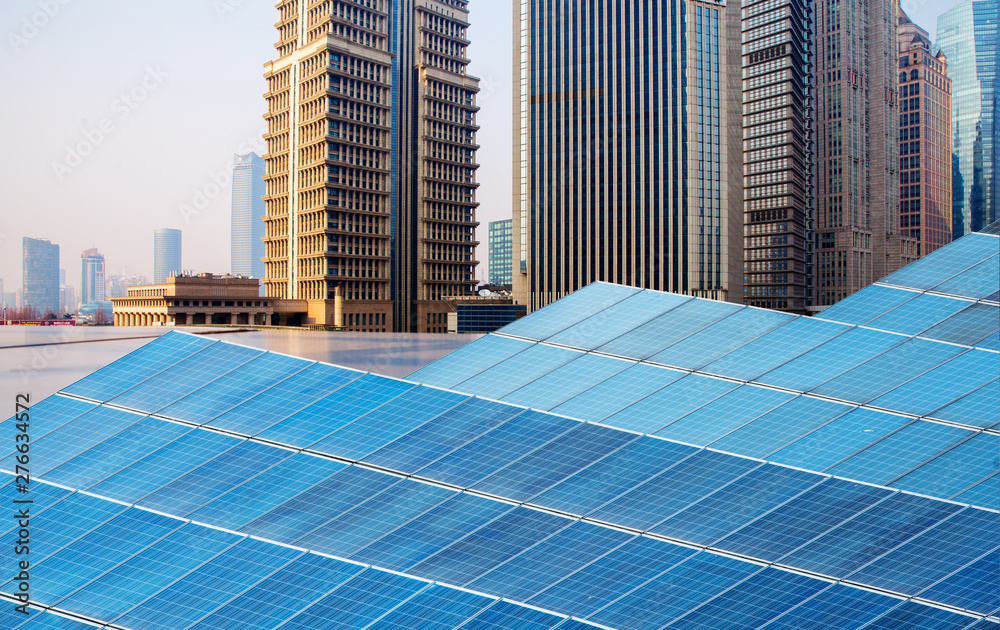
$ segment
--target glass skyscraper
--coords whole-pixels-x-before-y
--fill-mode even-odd
[[[23,305],[35,308],[39,317],[49,313],[57,313],[60,309],[59,270],[59,246],[46,240],[24,237],[23,242]]]
[[[643,0],[625,3],[602,0],[519,0],[514,6],[514,223],[514,297],[532,311],[597,280],[732,301],[743,301],[739,9],[715,2]]]
[[[512,254],[512,219],[489,222],[489,283],[496,285],[511,285],[513,281]]]
[[[231,244],[231,273],[263,279],[265,271],[262,259],[264,255],[264,223],[262,219],[266,211],[263,199],[265,192],[264,176],[265,172],[265,164],[262,158],[253,152],[235,156],[232,183]]]
[[[154,284],[164,284],[167,278],[181,272],[182,268],[182,234],[180,230],[172,229],[155,229],[154,234]]]
[[[970,232],[976,232],[997,219],[997,199],[1000,194],[1000,183],[994,175],[995,164],[1000,163],[1000,150],[995,123],[998,114],[1000,50],[997,45],[1000,4],[997,0],[967,0],[938,17],[937,45],[947,58],[949,77],[952,83],[953,188],[953,237],[958,238]]]
[[[106,300],[105,257],[95,248],[82,251],[81,260],[82,266],[81,303],[86,304],[94,302],[102,302]]]

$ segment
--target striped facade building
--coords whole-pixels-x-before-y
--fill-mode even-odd
[[[597,280],[731,301],[743,301],[742,188],[739,97],[739,13],[720,2],[641,0],[625,3],[602,0],[518,0],[514,3],[513,218],[514,297],[532,311]]]
[[[468,0],[285,0],[279,3],[277,59],[267,65],[267,124],[265,246],[266,296],[309,301],[306,324],[342,324],[346,329],[391,331],[446,332],[448,307],[442,297],[474,294],[475,281],[475,149],[477,79],[467,75]],[[334,296],[339,288],[344,298],[342,322],[335,322]]]

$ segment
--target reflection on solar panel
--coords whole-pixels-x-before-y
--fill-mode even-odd
[[[560,629],[759,628],[804,629],[997,628],[1000,507],[997,351],[973,345],[997,332],[983,295],[998,283],[980,265],[996,256],[1000,238],[979,233],[922,259],[922,273],[901,273],[865,292],[813,319],[597,283],[399,381],[170,333],[33,407],[32,511],[45,517],[32,521],[32,616],[0,610],[2,628],[185,628]],[[15,460],[5,458],[1,501],[15,499]],[[18,584],[7,574],[0,595],[12,599]],[[19,536],[15,527],[0,534],[5,549]]]

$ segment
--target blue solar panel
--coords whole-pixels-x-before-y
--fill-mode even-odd
[[[255,396],[246,402],[214,419],[208,424],[212,427],[245,435],[255,435],[272,425],[319,400],[339,388],[361,377],[364,373],[321,364],[316,364]]]
[[[992,380],[1000,371],[1000,355],[983,350],[976,349],[959,356],[870,402],[873,406],[891,409],[923,416],[949,404]]]
[[[659,390],[685,375],[685,372],[644,364],[637,364],[580,394],[551,410],[551,412],[594,422],[600,421],[609,416]]]
[[[986,298],[996,291],[996,287],[1000,284],[1000,256],[994,256],[930,289],[932,292],[978,299]]]
[[[885,278],[881,282],[887,284],[908,287],[920,290],[927,290],[940,284],[985,260],[996,255],[1000,245],[1000,239],[980,234],[970,234],[952,243],[946,247],[940,248]]]
[[[995,425],[1000,419],[1000,380],[993,380],[977,390],[950,404],[929,414],[930,417],[945,421],[986,428]]]
[[[27,417],[30,428],[30,434],[33,440],[38,440],[73,419],[95,408],[96,404],[58,395],[54,395],[32,404]],[[0,423],[0,430],[5,435],[13,435],[16,431],[14,425],[19,424],[16,414]]]
[[[23,625],[17,626],[18,630],[93,630],[94,626],[75,619],[58,615],[47,611],[46,613],[35,617]]]
[[[738,383],[695,374],[690,374],[673,383],[612,416],[605,419],[601,422],[615,427],[643,433],[655,433],[678,419],[736,388]]]
[[[658,431],[656,435],[668,439],[675,440],[699,446],[704,446],[722,437],[794,398],[794,394],[761,387],[747,385],[738,388]]]
[[[994,305],[980,303],[976,303],[948,318],[929,329],[922,332],[921,337],[959,344],[972,345],[1000,330],[1000,308]]]
[[[691,300],[615,339],[597,348],[602,353],[637,359],[645,359],[709,325],[744,308],[735,304],[706,300]]]
[[[633,295],[591,317],[560,332],[547,340],[552,343],[589,350],[593,350],[610,341],[692,299],[687,296],[646,290]]]
[[[128,389],[177,363],[218,342],[198,336],[179,333],[172,331],[130,353],[124,357],[63,389],[65,393],[103,402],[109,400]]]
[[[905,417],[864,408],[857,408],[767,457],[770,461],[798,467],[816,470],[824,470],[849,457],[913,421]]]
[[[922,294],[916,298],[901,305],[867,324],[868,327],[909,335],[915,335],[938,324],[969,307],[972,303],[968,301],[928,294]]]
[[[459,626],[467,619],[473,617],[494,603],[495,600],[475,594],[438,586],[434,586],[423,591],[367,628],[371,630],[450,630]]]
[[[635,364],[627,361],[591,354],[585,354],[556,369],[519,389],[503,397],[502,401],[543,410],[548,410],[608,379]]]
[[[866,627],[865,630],[961,630],[973,622],[974,618],[941,609],[923,606],[914,602],[907,602]]]
[[[324,439],[310,446],[310,450],[356,461],[361,459],[470,398],[466,396],[422,386],[410,390],[369,413],[335,431]]]
[[[506,630],[510,629],[525,630],[546,630],[557,627],[564,619],[551,614],[518,606],[504,601],[500,601],[465,624],[461,626],[462,630]]]
[[[997,587],[1000,582],[1000,553],[993,551],[941,581],[932,587],[919,594],[921,598],[944,603],[966,610],[984,615],[995,614],[1000,608],[1000,591]]]
[[[859,403],[868,402],[934,368],[964,351],[964,348],[920,339],[913,339],[813,389],[816,394]]]
[[[639,292],[639,289],[600,282],[596,282],[578,290],[532,314],[504,327],[500,332],[505,334],[537,340],[543,340],[614,305]]]
[[[750,457],[764,458],[792,442],[851,410],[849,406],[820,399],[800,396],[710,444],[710,448],[731,452]]]
[[[648,359],[653,362],[688,369],[696,369],[709,363],[769,332],[793,320],[794,316],[784,313],[753,308],[749,308],[739,311],[687,337]]]
[[[880,617],[883,613],[900,605],[902,601],[882,594],[849,587],[841,584],[835,584],[804,603],[794,608],[774,622],[767,626],[768,630],[852,630],[864,627],[865,623]]]
[[[914,422],[839,464],[827,470],[830,474],[882,484],[888,483],[921,465],[933,457],[972,435],[972,432],[955,427],[927,422]]]
[[[974,346],[977,347],[996,351],[1000,351],[1000,330],[975,343]]]
[[[864,325],[919,296],[918,292],[880,285],[871,285],[823,310],[818,317],[824,320],[839,322],[854,325]]]
[[[454,390],[498,400],[569,362],[582,356],[580,351],[538,344],[454,386]]]
[[[408,378],[416,382],[439,387],[450,388],[467,379],[533,346],[533,342],[491,334],[471,344],[467,345],[411,374]]]
[[[997,455],[1000,451],[1000,437],[988,434],[980,434],[948,451],[892,483],[892,487],[937,497],[948,498],[996,472],[999,466]]]
[[[959,502],[983,507],[994,510],[1000,510],[1000,472],[982,481],[968,489],[956,495],[951,499]]]

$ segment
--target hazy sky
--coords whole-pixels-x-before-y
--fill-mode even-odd
[[[47,238],[60,245],[61,263],[71,284],[80,288],[80,251],[95,246],[106,256],[108,273],[152,274],[152,232],[157,227],[182,228],[184,269],[221,273],[229,271],[230,177],[233,153],[263,152],[263,64],[274,57],[276,11],[273,0],[174,0],[167,2],[119,0],[1,0],[0,5],[0,65],[5,89],[0,104],[0,120],[4,120],[0,170],[0,275],[8,292],[21,287],[21,237]],[[471,0],[470,72],[483,80],[479,103],[479,200],[481,280],[486,278],[486,222],[510,216],[511,0]],[[933,33],[937,16],[954,5],[952,0],[902,0],[913,20]]]

